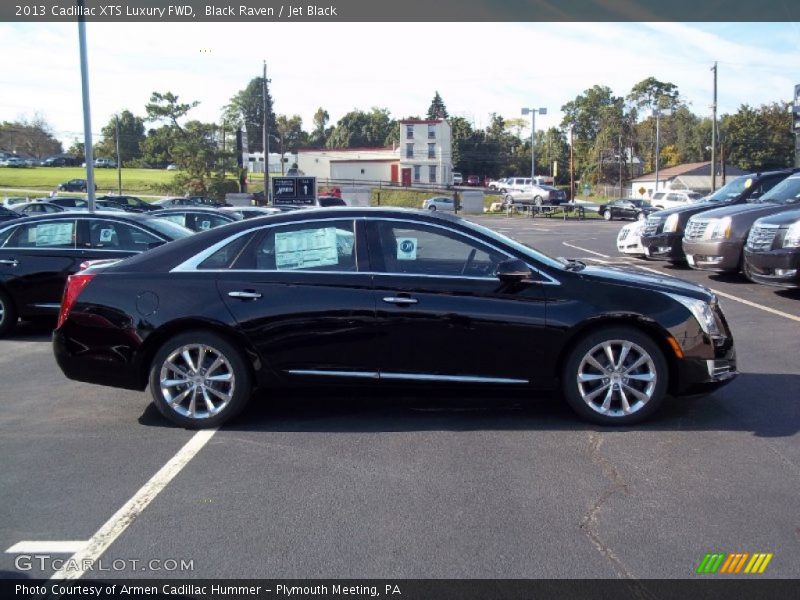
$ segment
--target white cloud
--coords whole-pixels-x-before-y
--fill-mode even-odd
[[[324,107],[334,121],[353,108],[387,107],[396,118],[425,112],[436,89],[440,92],[451,114],[464,116],[485,127],[492,111],[507,117],[519,116],[521,106],[545,106],[550,114],[536,119],[538,128],[559,125],[561,106],[594,84],[607,85],[618,95],[625,95],[635,83],[649,76],[674,83],[698,115],[710,114],[713,61],[719,61],[719,113],[735,111],[743,102],[753,105],[789,99],[794,85],[792,66],[800,63],[800,47],[784,41],[797,38],[795,24],[769,24],[770,39],[748,33],[748,23],[727,27],[674,23],[369,23],[347,24],[311,23],[217,23],[179,24],[157,23],[87,24],[93,127],[95,135],[115,111],[127,108],[141,115],[152,91],[172,91],[185,100],[202,101],[191,115],[202,120],[217,120],[223,105],[252,78],[261,75],[262,59],[267,58],[276,112],[301,115],[308,129],[315,109]],[[77,24],[0,25],[0,52],[15,59],[6,60],[0,84],[0,121],[41,111],[65,141],[83,136]]]

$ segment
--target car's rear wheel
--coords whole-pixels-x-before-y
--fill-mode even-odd
[[[514,198],[509,194],[504,197],[504,202],[507,207],[512,207],[514,204]]]
[[[614,424],[625,425],[642,421],[655,412],[663,401],[667,388],[668,370],[665,357],[660,349],[650,337],[631,327],[619,326],[600,329],[580,340],[569,355],[563,370],[563,391],[567,401],[574,411],[584,419],[600,424]]]
[[[607,221],[611,221],[612,219],[612,215],[610,210],[604,210],[602,214],[603,218]]]
[[[237,349],[223,337],[207,331],[193,331],[180,334],[167,341],[156,354],[151,367],[150,378],[150,390],[156,406],[165,417],[178,425],[193,429],[218,426],[238,414],[248,402],[252,389],[251,376],[245,360]]]
[[[17,326],[18,317],[16,309],[9,295],[4,290],[0,289],[0,337],[1,337],[11,332]]]
[[[437,209],[436,205],[430,205],[429,208],[430,211],[435,212]]]
[[[646,213],[642,212],[638,212],[636,217],[638,221],[645,221],[647,217]]]
[[[543,200],[542,197],[537,195],[537,196],[534,197],[534,203],[536,206],[540,206],[543,204]]]

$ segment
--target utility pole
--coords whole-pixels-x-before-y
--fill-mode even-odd
[[[575,193],[574,170],[574,127],[570,125],[570,168],[569,166],[570,174],[570,199],[574,204],[575,198]]]
[[[115,113],[115,132],[116,146],[117,164],[118,186],[118,195],[121,195],[122,188],[121,187],[121,161],[120,150],[119,127],[119,117]]]
[[[267,85],[269,80],[267,78],[267,65],[265,59],[263,62],[263,76],[262,95],[263,105],[262,148],[264,152],[264,196],[266,204],[270,204],[269,183],[269,125],[267,95]]]
[[[95,199],[93,153],[91,126],[87,52],[85,26],[84,7],[84,0],[78,0],[78,6],[80,10],[78,21],[80,64],[84,129],[84,151],[87,168],[88,211],[91,213],[95,212]]]
[[[622,136],[621,131],[619,135],[618,148],[618,156],[619,178],[619,190],[620,188],[619,196],[620,198],[624,197],[623,190],[623,160],[622,155],[623,151],[622,146]]]
[[[716,190],[716,139],[717,117],[717,62],[715,61],[714,66],[710,69],[714,72],[713,81],[712,125],[711,158],[711,184],[712,192]]]

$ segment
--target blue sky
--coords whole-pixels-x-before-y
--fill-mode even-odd
[[[537,129],[560,124],[560,107],[594,84],[608,85],[617,95],[626,95],[634,84],[649,76],[675,83],[695,114],[710,115],[713,62],[719,61],[719,113],[733,112],[742,104],[755,105],[791,99],[794,83],[800,83],[800,25],[796,23],[378,23],[349,24],[295,23],[91,23],[87,25],[93,129],[95,135],[114,113],[127,108],[142,116],[151,91],[172,91],[184,99],[202,102],[191,114],[201,120],[216,121],[228,99],[261,72],[262,59],[267,59],[276,113],[302,116],[306,130],[317,107],[326,108],[333,122],[353,108],[387,107],[396,118],[424,113],[437,89],[451,114],[465,117],[482,128],[493,111],[507,118],[520,116],[521,106],[547,106],[549,114],[536,119]],[[68,143],[82,135],[82,122],[77,27],[75,23],[0,24],[0,51],[5,58],[0,83],[0,121],[42,114],[52,125],[58,137]]]

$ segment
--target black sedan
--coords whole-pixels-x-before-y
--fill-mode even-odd
[[[625,198],[611,201],[598,207],[598,214],[606,220],[619,219],[628,219],[644,221],[650,213],[655,212],[657,209],[653,207],[646,201],[639,199]]]
[[[64,182],[58,185],[58,191],[70,191],[74,192],[77,191],[84,192],[88,191],[88,184],[87,180],[83,179],[74,179]],[[94,186],[96,190],[97,188],[96,183]]]
[[[58,312],[66,280],[69,275],[77,272],[82,262],[90,260],[128,257],[169,241],[191,235],[189,230],[161,220],[119,211],[112,213],[62,212],[23,218],[0,224],[0,335],[8,334],[16,325],[18,318],[55,316]]]
[[[148,214],[155,217],[164,219],[178,224],[196,232],[215,228],[236,221],[240,220],[244,217],[239,212],[223,212],[218,209],[187,206],[182,208],[174,208],[152,211]]]
[[[182,197],[173,197],[163,198],[155,201],[151,203],[159,208],[179,207],[192,206],[207,207],[212,208],[226,206],[230,206],[230,204],[201,196],[186,196]]]
[[[190,428],[218,426],[244,408],[253,390],[287,382],[371,382],[377,384],[503,386],[542,390],[561,389],[569,404],[582,417],[603,424],[631,424],[652,415],[666,395],[715,389],[737,375],[732,335],[713,294],[696,284],[551,258],[480,225],[459,218],[395,209],[340,208],[307,210],[243,221],[199,234],[102,269],[91,268],[69,279],[53,343],[57,362],[70,379],[143,391],[149,385],[157,408],[175,423]]]
[[[107,203],[117,205],[124,210],[131,212],[147,212],[157,210],[162,207],[160,207],[145,201],[138,197],[126,195],[105,195],[97,197],[97,200],[101,200]]]

